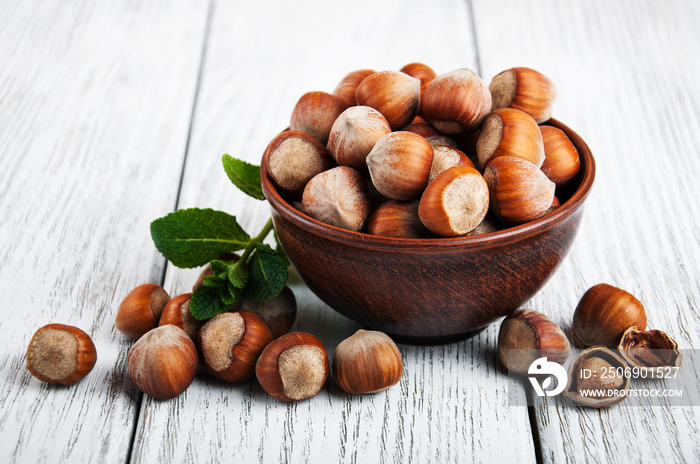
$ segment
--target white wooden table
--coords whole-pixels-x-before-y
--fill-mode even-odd
[[[246,229],[259,230],[269,216],[268,205],[245,197],[230,184],[220,164],[226,152],[257,164],[267,141],[286,125],[296,99],[308,90],[332,90],[345,73],[358,68],[393,69],[418,60],[441,72],[470,66],[488,81],[502,69],[522,65],[540,70],[555,81],[560,92],[554,115],[585,137],[597,159],[598,173],[578,238],[560,270],[527,306],[544,312],[565,327],[570,324],[576,301],[589,286],[605,281],[633,292],[646,304],[650,325],[670,332],[684,348],[700,347],[699,225],[700,129],[700,3],[693,1],[436,0],[431,2],[358,0],[339,4],[323,1],[74,1],[6,0],[0,1],[0,286],[2,301],[0,364],[0,462],[361,462],[698,462],[700,458],[699,408],[616,407],[602,411],[567,407],[528,408],[507,406],[506,376],[494,355],[497,323],[471,340],[440,346],[401,346],[406,371],[399,385],[379,395],[349,397],[331,383],[312,400],[289,405],[269,398],[255,382],[230,385],[200,373],[190,389],[173,401],[160,402],[144,396],[129,382],[125,361],[131,342],[114,329],[115,309],[128,290],[144,282],[162,283],[172,296],[189,290],[198,270],[184,271],[168,265],[150,241],[149,222],[175,209],[194,206],[220,209],[235,214]],[[48,386],[31,377],[25,367],[25,349],[35,329],[52,321],[77,325],[90,333],[98,349],[98,361],[93,373],[73,387]],[[328,308],[295,279],[291,282],[300,307],[295,329],[316,333],[330,349],[359,327]]]

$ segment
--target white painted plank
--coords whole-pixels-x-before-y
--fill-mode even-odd
[[[371,396],[346,396],[332,383],[314,399],[296,404],[282,404],[267,396],[254,381],[231,386],[201,374],[179,400],[163,403],[145,399],[134,446],[133,461],[140,462],[198,460],[256,462],[455,462],[467,459],[482,462],[534,462],[535,456],[527,410],[506,407],[505,379],[496,366],[492,347],[497,328],[493,327],[471,341],[432,347],[401,346],[406,371],[400,384],[386,392]],[[412,2],[363,0],[337,6],[323,1],[264,4],[241,2],[216,2],[180,203],[179,207],[213,207],[234,213],[251,233],[259,229],[270,215],[267,204],[249,199],[232,187],[221,168],[221,155],[226,152],[257,164],[268,141],[287,124],[296,99],[310,89],[331,91],[346,73],[358,68],[397,69],[410,61],[424,61],[440,72],[476,65],[468,6],[463,1]],[[300,304],[296,329],[316,333],[330,350],[359,327],[325,306],[298,281],[292,286]],[[166,287],[175,293],[189,291],[197,272],[167,268]],[[508,446],[502,446],[501,437],[508,437]]]
[[[113,328],[118,303],[131,288],[143,282],[160,282],[165,262],[151,244],[148,223],[164,209],[175,204],[189,126],[205,28],[206,6],[197,1],[118,2],[83,2],[3,1],[0,7],[0,225],[0,286],[3,296],[3,316],[0,326],[4,339],[0,349],[0,462],[123,462],[127,461],[141,395],[127,379],[125,361],[130,342]],[[76,325],[92,336],[99,356],[94,371],[78,384],[70,387],[48,386],[31,377],[25,367],[25,352],[31,336],[38,328],[52,321]]]
[[[528,66],[542,71],[554,80],[560,92],[554,115],[580,133],[592,149],[599,168],[595,185],[587,204],[583,225],[568,259],[547,286],[527,305],[551,315],[556,322],[569,327],[577,301],[587,288],[602,281],[627,289],[645,302],[650,326],[669,332],[685,349],[700,345],[700,273],[697,263],[700,253],[697,230],[700,223],[697,134],[700,130],[698,76],[700,69],[699,3],[683,1],[657,2],[623,1],[619,2],[501,1],[475,1],[475,23],[484,76],[489,80],[499,71],[514,66]],[[697,462],[700,455],[698,409],[694,408],[626,407],[625,403],[604,411],[560,407],[537,410],[543,462],[563,462],[570,458],[591,462]]]

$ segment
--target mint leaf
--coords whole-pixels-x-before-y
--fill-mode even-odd
[[[228,154],[224,154],[222,160],[225,171],[232,183],[242,191],[253,198],[264,201],[265,197],[262,191],[260,173],[260,167],[232,157]]]
[[[183,268],[191,268],[203,265],[216,258],[223,253],[243,249],[250,241],[250,237],[238,224],[235,217],[223,212],[210,209],[189,208],[176,211],[153,221],[150,227],[152,238],[156,247],[173,265]]]
[[[239,289],[243,289],[247,282],[249,277],[249,273],[247,269],[240,265],[232,265],[229,269],[227,275],[228,283]]]
[[[227,286],[208,287],[200,284],[196,289],[192,295],[190,305],[190,310],[193,316],[198,320],[206,320],[216,315],[230,310],[233,306],[235,302],[229,293],[227,301],[223,301],[222,293],[228,292]]]
[[[249,279],[244,291],[243,296],[256,301],[265,301],[276,296],[280,293],[286,282],[287,278],[287,268],[284,264],[278,253],[266,244],[257,243],[255,252],[251,257],[248,265],[249,269]]]

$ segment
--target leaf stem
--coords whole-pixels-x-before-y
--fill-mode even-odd
[[[247,244],[241,257],[238,262],[245,263],[247,259],[253,251],[257,243],[261,243],[266,237],[273,228],[272,218],[269,218],[265,225],[259,234],[255,237]]]

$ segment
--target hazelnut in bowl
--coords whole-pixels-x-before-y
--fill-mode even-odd
[[[591,190],[595,175],[595,161],[588,147],[578,134],[554,118],[546,123],[562,130],[578,150],[581,166],[577,175],[564,189],[556,191],[561,206],[541,217],[522,224],[483,234],[443,238],[393,238],[348,230],[319,221],[299,211],[276,188],[270,176],[267,156],[263,156],[261,167],[262,188],[271,207],[272,219],[280,242],[295,270],[312,292],[333,309],[368,328],[385,332],[404,341],[418,343],[448,342],[472,336],[500,317],[508,315],[536,293],[556,270],[570,249],[582,219],[583,205]]]

